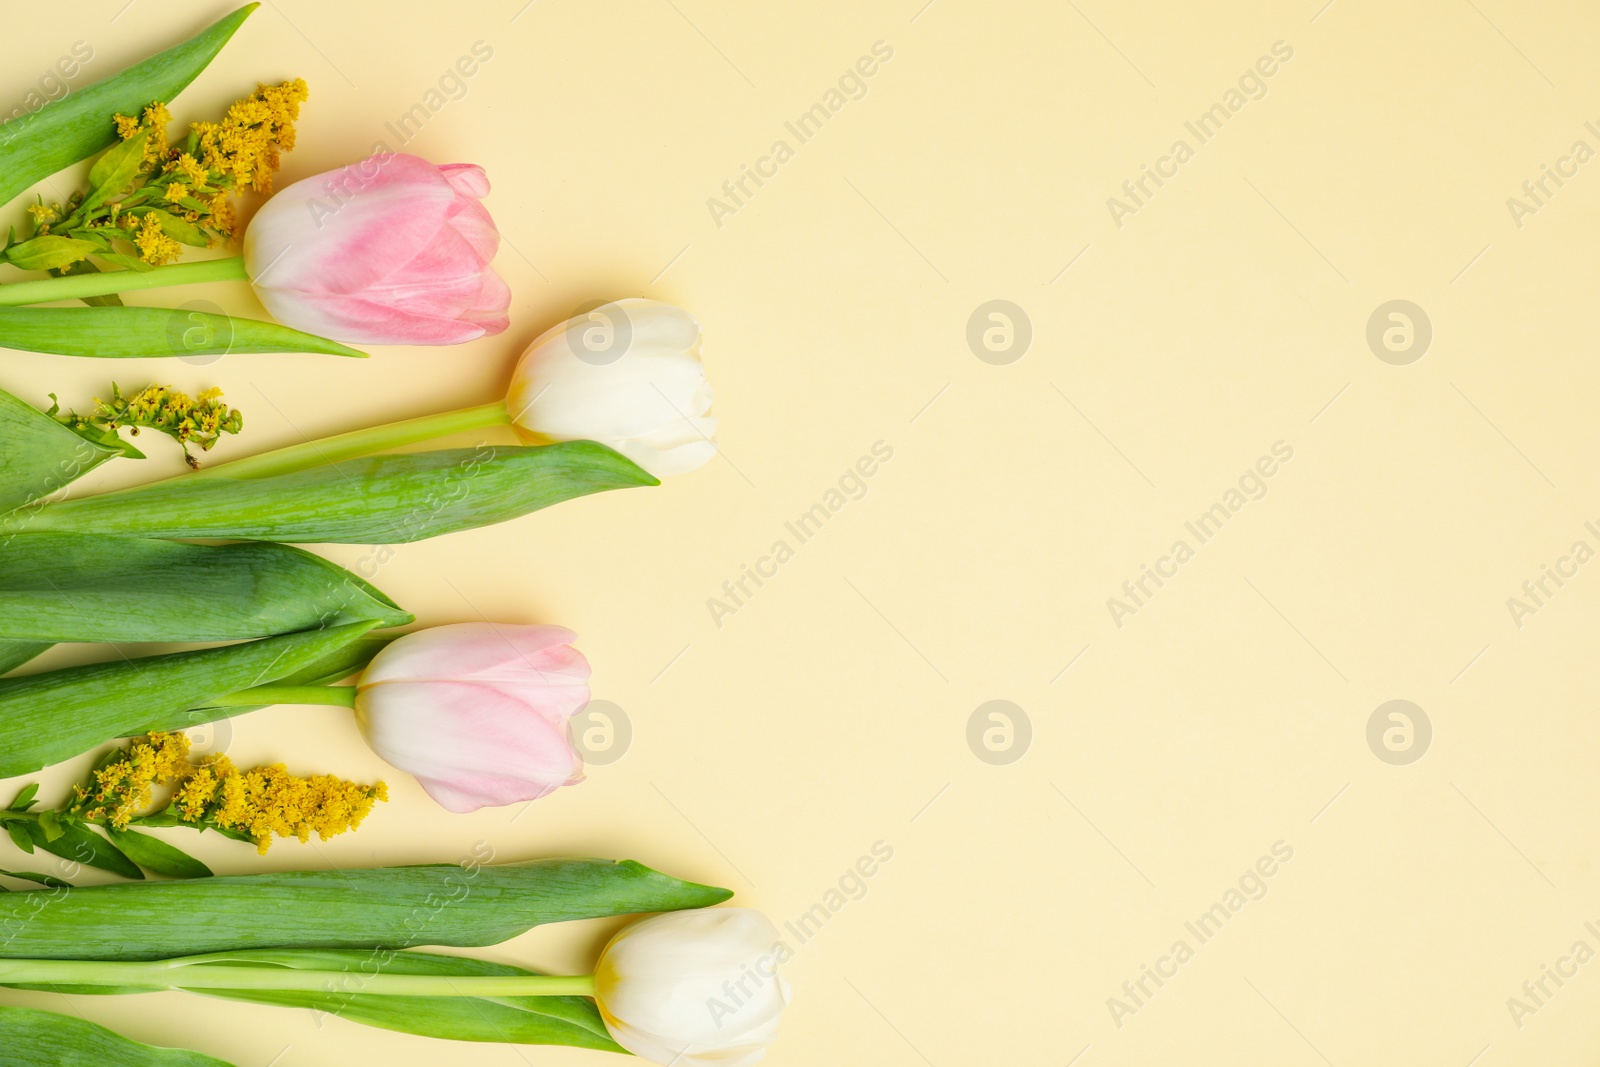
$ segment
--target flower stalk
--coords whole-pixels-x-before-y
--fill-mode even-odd
[[[205,707],[213,708],[252,707],[278,705],[321,705],[354,708],[356,687],[340,685],[320,686],[284,686],[264,685],[246,689],[207,701]]]
[[[117,986],[146,990],[327,992],[340,990],[379,995],[450,997],[545,996],[594,996],[595,975],[561,976],[530,975],[484,976],[397,974],[354,974],[347,970],[300,969],[238,962],[241,953],[219,953],[146,962],[26,959],[0,960],[0,985]]]
[[[141,270],[133,269],[22,281],[0,284],[0,306],[21,306],[72,299],[101,296],[171,286],[248,279],[241,256],[231,256],[199,262],[172,264]]]
[[[212,466],[197,474],[182,476],[188,479],[203,477],[257,478],[286,474],[477,429],[511,425],[506,402],[501,400],[492,403],[385,424],[335,435]]]

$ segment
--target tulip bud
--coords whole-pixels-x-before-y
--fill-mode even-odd
[[[602,953],[595,972],[595,998],[611,1037],[631,1052],[654,1063],[682,1067],[744,1067],[762,1060],[790,997],[790,984],[776,972],[790,954],[772,923],[759,911],[741,908],[714,908],[665,913],[630,925],[616,935]]]
[[[357,681],[354,705],[357,721],[368,743],[386,762],[415,776],[429,795],[449,811],[460,812],[536,799],[581,779],[581,759],[568,740],[566,721],[590,701],[588,661],[570,644],[576,636],[569,630],[554,626],[466,623],[438,627],[404,635],[378,653]]]
[[[506,407],[515,426],[526,435],[543,440],[593,440],[607,445],[658,477],[690,471],[704,465],[715,453],[716,419],[708,414],[713,395],[700,359],[701,331],[698,322],[685,310],[650,299],[626,298],[579,315],[545,332],[524,351],[513,374]]]
[[[383,153],[359,163],[299,181],[275,194],[260,208],[246,230],[243,245],[244,266],[261,301],[280,323],[345,342],[429,345],[456,344],[505,330],[511,291],[490,265],[499,244],[498,229],[479,201],[490,189],[482,168],[469,164],[436,165],[412,155]]]

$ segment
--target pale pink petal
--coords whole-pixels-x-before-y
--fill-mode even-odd
[[[438,169],[454,188],[464,196],[481,199],[489,193],[490,185],[485,172],[482,167],[475,164],[463,164],[457,163],[440,165]]]
[[[533,800],[579,778],[582,763],[562,730],[532,705],[495,687],[462,682],[393,682],[359,688],[356,704],[357,719],[369,744],[386,762],[417,777],[427,792],[449,810],[461,812]]]
[[[362,675],[362,685],[399,680],[480,680],[509,681],[520,679],[535,683],[547,676],[546,671],[560,669],[580,682],[589,678],[586,661],[571,645],[577,639],[572,630],[557,626],[469,622],[434,627],[401,636],[378,653]]]
[[[498,249],[499,236],[491,217],[477,200],[489,190],[482,168],[469,164],[436,165],[407,154],[381,154],[357,164],[292,184],[266,202],[246,229],[244,263],[261,300],[275,318],[298,329],[355,343],[454,344],[505,330],[511,293],[489,264]]]

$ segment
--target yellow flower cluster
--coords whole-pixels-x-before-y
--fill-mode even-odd
[[[242,428],[243,414],[222,400],[222,390],[215,388],[207,389],[194,398],[167,386],[152,384],[126,397],[113,382],[111,402],[95,397],[93,410],[87,416],[72,412],[58,414],[59,404],[52,406],[47,413],[69,429],[91,440],[116,446],[120,439],[115,435],[121,427],[130,427],[136,436],[141,428],[153,429],[171,436],[183,447],[186,459],[193,468],[199,465],[187,448],[190,443],[198,444],[202,451],[209,451],[224,433],[237,434]]]
[[[214,123],[202,122],[192,125],[199,139],[200,160],[210,171],[229,176],[236,188],[250,187],[259,192],[269,191],[281,151],[292,150],[295,142],[294,121],[298,120],[300,104],[308,98],[308,88],[303,78],[273,86],[259,85],[256,94],[232,104],[222,121]]]
[[[116,421],[132,425],[136,429],[141,426],[170,431],[181,440],[214,438],[238,412],[219,402],[223,394],[221,389],[213,387],[203,391],[194,399],[170,387],[151,384],[128,399],[120,413],[113,410],[106,412]]]
[[[151,804],[153,786],[175,780],[194,769],[188,760],[189,740],[181,733],[152,734],[146,741],[135,743],[117,760],[107,763],[96,771],[89,786],[76,786],[73,809],[92,821],[108,821],[116,829],[127,829],[131,818]]]
[[[182,248],[179,242],[166,235],[159,218],[154,214],[146,214],[139,221],[138,228],[134,231],[133,240],[142,260],[153,265],[159,265],[172,261],[180,256]]]
[[[118,114],[114,118],[118,135],[126,141],[148,130],[145,154],[145,177],[131,191],[125,209],[159,206],[188,222],[210,229],[212,239],[232,237],[238,224],[229,194],[246,188],[269,192],[282,152],[293,148],[300,105],[309,96],[305,80],[298,79],[275,85],[259,85],[253,94],[232,104],[221,121],[192,123],[188,136],[175,146],[169,142],[166,128],[172,117],[164,104],[155,101],[136,117]],[[180,256],[183,245],[164,230],[158,213],[147,213],[125,226],[142,260],[158,266]],[[111,218],[82,220],[83,226],[119,225],[113,203]],[[36,214],[36,223],[46,227],[55,220]]]
[[[289,774],[281,763],[241,773],[224,755],[199,768],[174,794],[173,805],[183,821],[210,825],[247,834],[254,839],[261,854],[267,852],[274,837],[294,837],[305,843],[314,831],[323,841],[359,826],[376,802],[388,800],[385,783],[367,787],[329,775],[299,777]]]
[[[300,777],[289,774],[281,763],[242,772],[225,756],[213,757],[198,765],[189,762],[189,740],[182,733],[156,733],[132,745],[118,758],[100,766],[87,787],[76,787],[72,813],[123,830],[150,805],[154,786],[176,783],[170,806],[183,824],[228,830],[249,835],[264,854],[274,837],[294,837],[305,843],[314,832],[323,840],[359,827],[376,802],[388,800],[385,783],[365,786],[330,775]]]

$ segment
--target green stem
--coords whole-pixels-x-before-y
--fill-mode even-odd
[[[354,708],[355,686],[285,686],[265,685],[246,689],[206,702],[205,708],[225,708],[291,704],[340,706]]]
[[[553,996],[594,996],[594,975],[568,976],[517,975],[511,976],[468,976],[393,974],[361,974],[345,970],[317,970],[218,962],[229,958],[226,953],[210,957],[190,957],[148,962],[55,960],[0,960],[0,985],[39,984],[137,987],[153,991],[177,989],[202,991],[261,990],[448,997]]]
[[[131,269],[0,284],[0,306],[17,306],[104,295],[169,286],[219,281],[248,280],[241,257],[236,256],[200,262],[161,266],[142,271]]]
[[[511,425],[504,399],[491,403],[382,425],[331,436],[208,467],[196,473],[180,476],[186,479],[212,477],[257,478],[285,474],[475,429]]]

